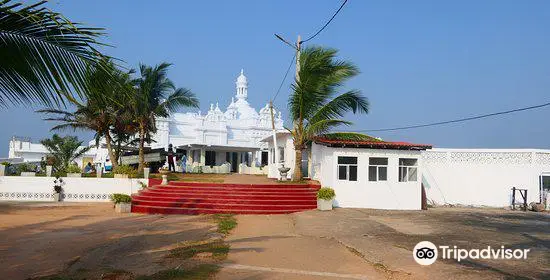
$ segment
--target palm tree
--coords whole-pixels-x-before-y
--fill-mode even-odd
[[[140,76],[136,81],[136,93],[132,105],[132,111],[133,119],[136,125],[139,137],[139,163],[138,170],[142,170],[145,166],[144,153],[145,142],[151,139],[151,133],[156,133],[156,119],[168,117],[171,112],[181,107],[193,107],[198,108],[199,102],[195,95],[190,90],[183,88],[176,88],[172,81],[167,78],[167,70],[171,64],[165,63],[153,67],[140,64]]]
[[[60,14],[49,10],[43,5],[48,1],[41,1],[35,4],[25,6],[21,3],[14,3],[10,0],[0,0],[0,106],[5,106],[9,103],[14,104],[24,104],[30,101],[40,101],[48,106],[64,104],[64,97],[72,97],[71,91],[76,92],[81,98],[86,90],[86,84],[83,76],[88,67],[103,68],[100,63],[103,57],[95,48],[104,45],[96,40],[103,35],[102,29],[85,27],[78,23],[72,22]]]
[[[104,138],[110,159],[114,167],[118,166],[118,153],[114,153],[112,131],[114,129],[123,129],[120,123],[124,121],[125,111],[128,109],[126,105],[132,97],[134,92],[133,85],[131,78],[131,72],[124,72],[118,69],[112,62],[107,62],[104,70],[90,69],[86,73],[85,79],[88,90],[86,101],[82,103],[75,99],[68,99],[77,107],[74,112],[53,108],[38,110],[37,112],[55,116],[43,119],[60,123],[56,125],[51,129],[52,131],[68,129],[79,130],[90,130],[95,132],[96,146],[99,146],[101,138]]]
[[[359,73],[358,67],[349,62],[336,59],[337,50],[318,47],[308,47],[303,50],[300,56],[300,70],[297,78],[292,86],[293,91],[289,99],[288,105],[293,123],[293,128],[289,129],[294,140],[295,156],[295,164],[293,176],[293,180],[302,180],[301,163],[302,153],[315,137],[329,134],[333,128],[343,125],[348,125],[352,123],[342,119],[345,113],[349,112],[358,113],[368,113],[369,103],[359,90],[350,90],[340,94],[338,92],[340,88],[345,82]],[[357,138],[362,136],[358,134],[344,133],[338,133],[339,138]]]
[[[54,159],[54,167],[56,171],[62,171],[66,169],[75,159],[85,154],[92,147],[81,147],[83,144],[83,142],[78,140],[77,136],[69,136],[61,137],[55,133],[51,139],[44,139],[39,142],[44,145]]]

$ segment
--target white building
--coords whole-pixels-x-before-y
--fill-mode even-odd
[[[256,174],[264,174],[264,170],[260,167],[267,164],[267,144],[259,141],[272,133],[271,111],[268,104],[257,112],[247,101],[248,93],[248,81],[242,69],[236,81],[236,95],[223,112],[218,103],[210,105],[209,111],[204,115],[199,111],[195,113],[185,113],[177,112],[165,119],[158,119],[156,123],[158,131],[153,137],[154,142],[149,147],[154,149],[161,148],[166,149],[171,143],[178,154],[187,154],[187,168],[191,171],[200,165],[203,172],[236,172]],[[9,159],[30,162],[38,162],[47,154],[47,150],[41,144],[33,143],[29,140],[13,139],[9,145]],[[108,156],[106,149],[102,147],[88,151],[83,159],[78,159],[78,163],[81,167],[84,161],[88,162],[92,158],[94,163],[99,164],[104,163]],[[273,110],[275,128],[283,129],[283,120],[280,112]],[[95,141],[90,141],[88,145],[93,145]],[[127,163],[134,163],[131,158]]]
[[[247,102],[248,92],[248,81],[242,69],[236,81],[236,95],[223,112],[218,103],[210,105],[209,111],[203,116],[200,111],[196,113],[173,113],[170,118],[157,120],[158,133],[152,138],[156,141],[152,144],[152,148],[166,148],[171,143],[179,152],[188,155],[188,165],[203,166],[212,168],[230,162],[232,172],[255,173],[264,173],[260,169],[254,168],[267,164],[267,144],[259,141],[272,133],[271,111],[268,103],[258,112]],[[278,130],[283,128],[283,120],[280,112],[273,111],[275,126]]]
[[[520,149],[431,149],[430,145],[413,144],[405,142],[369,141],[358,141],[317,139],[311,144],[311,149],[304,152],[301,161],[302,172],[311,178],[320,182],[323,187],[331,187],[336,191],[335,206],[365,208],[411,210],[421,209],[423,198],[426,203],[437,205],[449,205],[503,207],[512,206],[512,188],[527,190],[527,203],[536,202],[544,202],[549,199],[550,185],[550,150]],[[277,133],[277,144],[281,159],[279,164],[274,164],[272,153],[274,147],[272,137],[267,137],[263,140],[269,144],[270,161],[268,177],[279,178],[278,167],[283,166],[292,168],[287,177],[290,178],[295,165],[295,156],[291,135],[286,132]],[[522,202],[521,195],[516,191],[516,203]]]
[[[376,140],[367,141],[332,140],[319,138],[312,143],[311,150],[304,153],[301,166],[304,174],[308,174],[310,178],[319,181],[323,187],[332,187],[336,192],[335,206],[344,207],[413,210],[417,210],[421,208],[422,151],[431,148],[431,146],[401,142],[388,142]],[[289,167],[293,173],[295,157],[290,133],[279,133],[277,140],[280,152],[284,154],[281,160],[284,166]],[[277,178],[279,173],[271,160],[268,177]],[[272,149],[273,145],[271,138],[264,139]]]

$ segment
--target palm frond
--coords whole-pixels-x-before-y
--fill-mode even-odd
[[[334,118],[343,117],[345,113],[350,111],[354,113],[368,113],[369,109],[369,103],[367,98],[361,95],[361,92],[354,90],[352,90],[338,96],[327,103],[317,110],[311,118],[310,122],[315,122],[319,120]]]
[[[352,123],[348,121],[335,119],[324,119],[318,121],[314,123],[309,123],[304,130],[303,135],[304,139],[302,140],[306,141],[309,140],[318,135],[327,133],[328,132],[333,128],[342,125],[351,125]]]
[[[10,0],[0,1],[0,68],[0,106],[5,106],[9,103],[14,104],[22,104],[31,101],[38,101],[49,106],[65,104],[64,97],[74,98],[70,92],[75,92],[79,97],[83,97],[86,92],[85,74],[87,67],[102,69],[101,61],[104,56],[95,48],[104,44],[98,41],[98,37],[104,36],[103,29],[86,27],[79,23],[71,22],[60,14],[49,10],[43,6],[46,1],[42,1],[32,5],[24,6],[20,3],[14,3]]]

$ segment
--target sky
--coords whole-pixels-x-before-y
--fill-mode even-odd
[[[305,45],[318,45],[339,49],[339,59],[349,60],[359,67],[362,73],[347,83],[341,90],[358,89],[370,100],[370,112],[366,115],[349,115],[345,117],[355,123],[344,130],[359,130],[388,128],[442,121],[550,102],[550,1],[539,0],[523,1],[498,0],[476,1],[440,1],[436,0],[400,1],[369,1],[349,0],[338,16],[320,35]],[[59,0],[48,3],[49,8],[85,25],[105,28],[108,35],[101,40],[113,46],[104,49],[105,53],[122,60],[127,67],[137,68],[140,63],[151,65],[167,62],[173,63],[168,75],[177,86],[191,89],[200,99],[202,112],[206,112],[210,104],[218,101],[223,110],[235,94],[235,80],[242,67],[249,81],[248,100],[258,110],[274,96],[293,55],[293,50],[274,37],[274,32],[294,42],[299,34],[304,38],[314,34],[330,17],[342,2],[323,0],[294,1],[290,0],[266,1],[155,1]],[[541,109],[451,125],[387,132],[369,133],[385,140],[408,141],[441,147],[470,148],[550,148],[550,106]],[[33,112],[42,107],[27,105],[0,109],[2,128],[0,136],[0,157],[7,157],[9,141],[13,135],[29,137],[35,141],[49,137],[52,124],[42,120],[43,115]],[[287,118],[286,106],[294,71],[294,67],[274,103]],[[81,140],[90,140],[93,133],[68,131],[63,134],[78,135]]]

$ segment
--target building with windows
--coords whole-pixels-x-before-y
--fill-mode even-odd
[[[236,80],[236,94],[224,111],[220,109],[219,104],[211,104],[207,113],[195,112],[174,112],[168,118],[156,119],[157,133],[152,136],[153,142],[147,147],[153,150],[166,149],[171,143],[176,152],[178,159],[186,155],[186,168],[188,172],[200,171],[204,173],[219,173],[236,172],[252,174],[263,174],[267,172],[261,167],[267,165],[268,159],[267,144],[259,141],[272,133],[272,114],[276,129],[283,130],[283,120],[280,112],[270,109],[268,103],[258,111],[251,106],[247,100],[248,94],[248,81],[242,69]],[[17,140],[10,141],[9,157],[22,161],[38,161],[46,155],[47,151],[41,144]],[[105,148],[100,146],[98,149],[94,149],[87,153],[86,157],[92,157],[95,164],[104,164],[108,158],[108,154]],[[126,158],[123,163],[128,164],[137,164],[137,156]],[[95,141],[91,140],[88,145],[93,145]],[[82,161],[77,163],[82,166]],[[183,168],[179,164],[178,169]]]
[[[365,208],[409,210],[418,210],[427,205],[454,205],[496,207],[509,207],[513,204],[523,204],[522,197],[517,192],[514,200],[513,188],[525,190],[527,203],[536,202],[546,203],[546,207],[550,209],[550,150],[530,149],[434,149],[429,145],[384,141],[374,138],[370,141],[355,141],[318,138],[312,143],[311,148],[303,152],[303,157],[300,165],[305,176],[320,182],[323,187],[331,187],[336,191],[335,206]],[[272,155],[274,148],[272,137],[262,139],[269,145],[270,161],[268,176],[275,179],[280,176],[277,169],[282,166],[290,167],[289,179],[295,167],[295,154],[291,135],[287,132],[281,132],[276,135],[280,162],[276,164]]]

